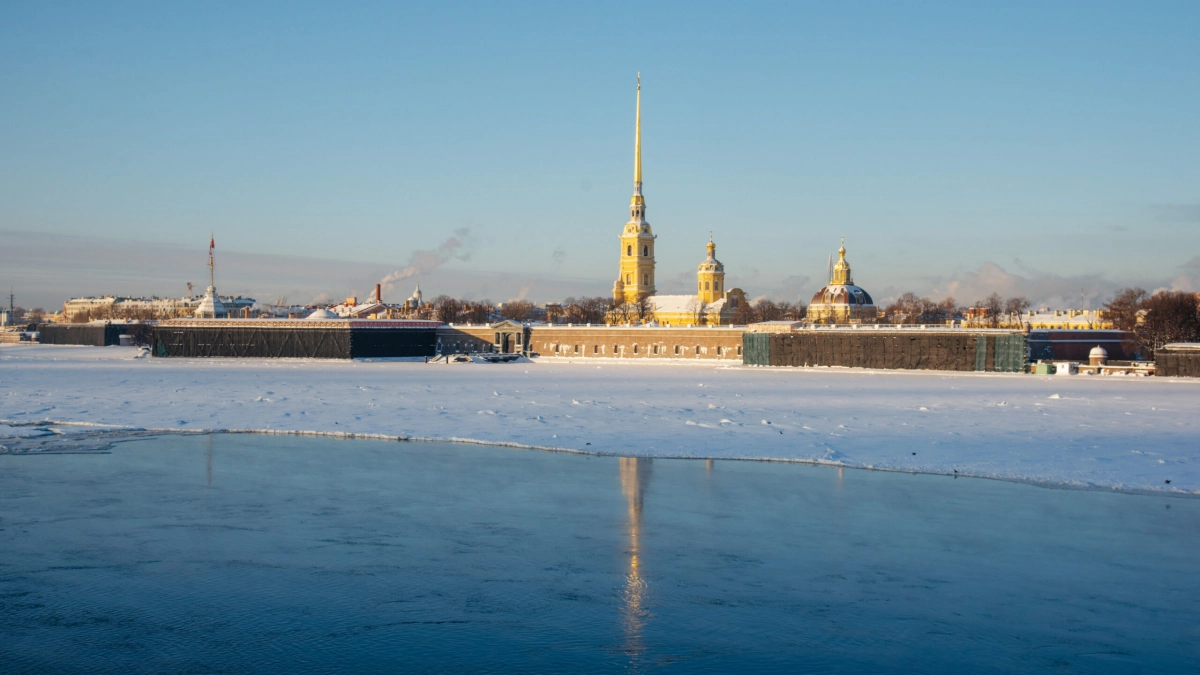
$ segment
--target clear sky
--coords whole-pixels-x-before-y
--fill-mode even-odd
[[[635,74],[642,72],[644,177],[648,217],[658,235],[659,291],[688,291],[711,229],[732,285],[755,295],[804,300],[822,284],[828,255],[845,235],[856,280],[880,299],[908,290],[970,302],[992,290],[1074,305],[1097,302],[1119,284],[1200,289],[1200,2],[1090,2],[585,3],[7,2],[0,9],[0,282],[47,308],[76,293],[181,293],[184,281],[204,282],[209,232],[237,269],[218,269],[219,290],[264,295],[290,292],[292,301],[357,292],[443,247],[444,266],[416,276],[428,293],[452,292],[503,300],[523,291],[536,301],[610,292],[631,188]],[[180,261],[154,271],[165,250]]]

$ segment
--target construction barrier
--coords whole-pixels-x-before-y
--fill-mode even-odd
[[[947,332],[858,330],[812,330],[787,333],[746,333],[743,337],[743,360],[748,365],[793,366],[828,366],[889,369],[1009,372],[1024,372],[1027,367],[1027,344],[1024,332],[1005,332],[977,333],[962,331]]]

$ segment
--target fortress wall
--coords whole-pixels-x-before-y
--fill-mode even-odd
[[[788,333],[746,333],[745,338],[746,364],[751,365],[792,366],[830,366],[863,368],[965,371],[1023,372],[1026,368],[1026,342],[1024,332],[1004,333],[934,332],[863,330],[814,330]]]
[[[556,356],[577,358],[698,359],[740,361],[742,357],[742,336],[745,329],[722,327],[711,328],[661,327],[580,327],[548,326],[532,328],[531,341],[532,349],[542,356]]]

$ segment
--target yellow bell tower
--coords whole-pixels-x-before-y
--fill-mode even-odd
[[[635,134],[634,190],[630,206],[631,219],[626,224],[621,236],[620,271],[613,288],[614,299],[618,302],[635,302],[641,297],[655,295],[655,273],[654,242],[656,237],[645,217],[645,202],[642,193],[640,119],[640,72],[638,76]]]
[[[708,257],[698,265],[698,298],[702,303],[709,304],[717,301],[724,297],[725,290],[724,285],[724,271],[723,264],[715,258],[715,246],[710,232],[710,240],[707,246]]]

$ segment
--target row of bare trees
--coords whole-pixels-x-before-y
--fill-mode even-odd
[[[1139,287],[1129,287],[1119,291],[1104,304],[1107,319],[1113,323],[1114,328],[1133,332],[1147,356],[1152,356],[1156,350],[1169,343],[1182,342],[1200,342],[1200,304],[1197,294],[1179,291],[1162,291],[1152,294]]]
[[[1022,296],[1005,298],[995,292],[982,300],[977,300],[972,307],[959,306],[954,298],[950,297],[939,302],[910,292],[900,296],[892,303],[884,308],[882,318],[885,322],[895,324],[942,324],[948,321],[966,319],[969,323],[982,327],[1008,327],[1021,325],[1021,316],[1032,305],[1028,299]]]
[[[765,298],[759,298],[751,302],[741,304],[734,309],[732,320],[735,325],[747,325],[752,323],[770,321],[799,321],[804,319],[807,308],[802,302],[790,303],[783,301],[776,302]]]

